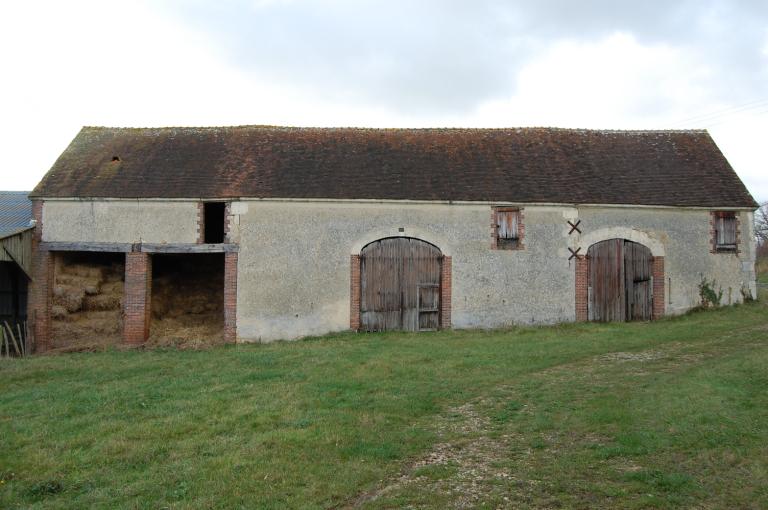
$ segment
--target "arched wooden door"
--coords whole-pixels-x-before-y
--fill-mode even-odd
[[[424,241],[411,238],[387,238],[372,242],[362,249],[360,258],[361,270],[360,322],[362,331],[377,331],[400,330],[413,331],[438,329],[440,322],[440,282],[442,254],[438,248]]]
[[[652,319],[652,256],[650,250],[642,244],[622,239],[611,239],[596,243],[588,249],[587,257],[589,266],[589,319],[596,321],[615,321],[648,320]]]

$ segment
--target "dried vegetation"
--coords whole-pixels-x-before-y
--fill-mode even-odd
[[[117,343],[120,339],[122,322],[121,313],[123,290],[124,263],[118,257],[101,255],[72,255],[63,256],[56,269],[53,293],[52,320],[52,332],[54,350],[63,351],[77,351],[98,350]]]
[[[152,283],[152,319],[148,346],[172,346],[182,348],[203,348],[223,343],[223,257],[215,255],[187,255],[185,256],[157,256],[154,261],[155,276]]]

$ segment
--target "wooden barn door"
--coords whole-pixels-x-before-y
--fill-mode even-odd
[[[596,321],[613,321],[650,320],[652,316],[652,257],[649,249],[641,244],[621,239],[611,239],[594,244],[589,248],[587,256],[589,265],[589,319]]]
[[[440,282],[442,255],[438,248],[421,240],[409,238],[386,238],[374,242],[363,248],[360,259],[361,267],[361,290],[360,309],[361,329],[365,331],[377,331],[400,330],[413,331],[438,329],[440,322]]]

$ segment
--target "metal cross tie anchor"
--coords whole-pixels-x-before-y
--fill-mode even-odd
[[[576,231],[580,234],[582,233],[580,229],[578,228],[579,224],[580,226],[581,220],[577,220],[575,224],[570,221],[566,222],[571,226],[571,230],[569,231],[569,235]]]
[[[574,258],[580,258],[579,252],[581,249],[581,247],[577,247],[576,250],[574,250],[569,247],[568,248],[568,249],[571,253],[571,255],[568,260],[570,261],[571,260]]]

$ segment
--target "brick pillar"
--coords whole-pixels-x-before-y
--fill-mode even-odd
[[[665,280],[664,257],[660,256],[656,257],[653,257],[652,265],[653,285],[653,309],[652,314],[654,320],[662,317],[665,315]]]
[[[441,291],[440,302],[441,306],[440,317],[441,322],[440,327],[443,329],[451,329],[452,293],[452,258],[449,256],[444,256],[442,261],[441,272]]]
[[[124,317],[123,328],[123,340],[125,344],[136,345],[141,345],[148,339],[150,322],[151,302],[152,261],[149,253],[137,252],[126,252],[123,313]]]
[[[361,271],[360,256],[358,255],[351,255],[350,266],[350,330],[357,331],[360,327],[360,312],[361,278],[360,269]]]
[[[32,274],[34,279],[31,283],[28,298],[28,307],[32,320],[32,339],[34,352],[44,352],[51,348],[51,316],[52,294],[54,282],[54,254],[48,251],[40,251],[35,245],[32,260]]]
[[[54,253],[39,250],[39,246],[42,241],[43,217],[43,200],[32,200],[32,216],[37,221],[32,237],[32,280],[29,287],[28,296],[28,311],[31,324],[30,329],[32,333],[32,347],[35,352],[43,352],[51,348],[51,315],[52,295],[54,279]]]
[[[582,322],[588,321],[588,262],[587,257],[580,256],[575,259],[575,321]]]
[[[233,343],[237,341],[237,284],[238,252],[228,252],[224,254],[224,341],[228,343]]]

